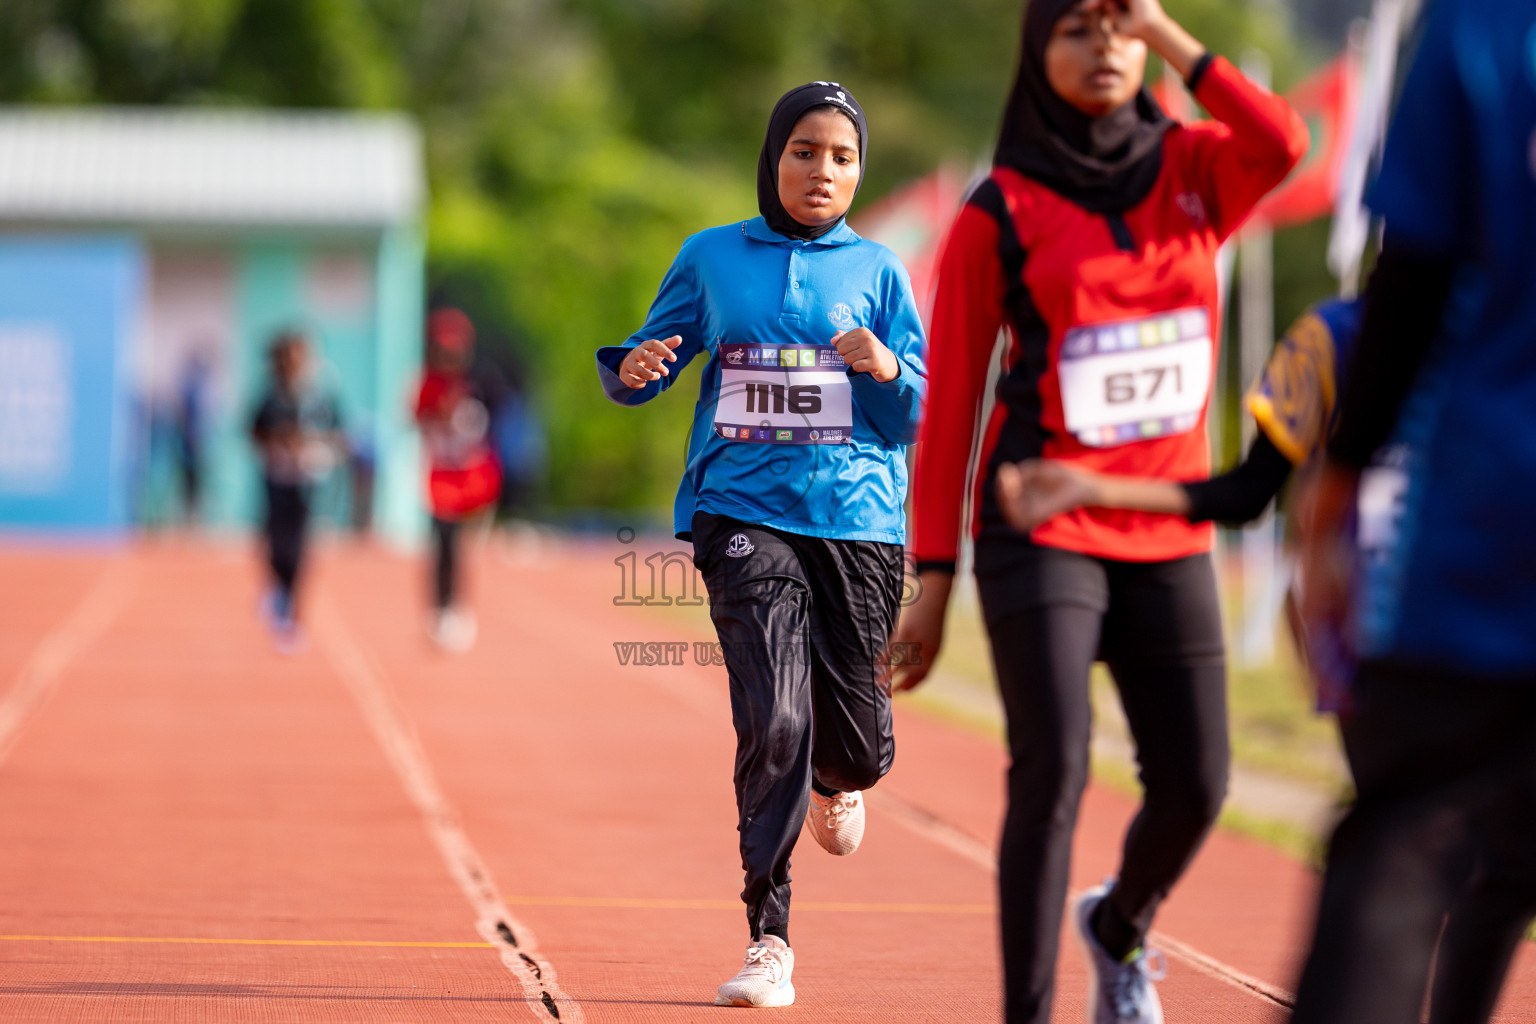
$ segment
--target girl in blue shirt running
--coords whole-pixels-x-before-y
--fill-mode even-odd
[[[814,82],[786,93],[773,110],[758,168],[759,217],[690,236],[664,279],[644,326],[622,345],[598,350],[599,375],[611,400],[639,405],[670,387],[693,358],[705,355],[684,476],[675,505],[675,533],[693,542],[727,668],[738,744],[734,771],[750,942],[741,972],[718,988],[716,1004],[760,1007],[792,1004],[794,956],[788,942],[789,860],[803,820],[822,847],[841,856],[856,850],[865,828],[862,794],[889,770],[893,757],[891,712],[881,664],[902,595],[906,445],[913,441],[926,387],[922,329],[907,274],[892,252],[853,233],[844,220],[863,177],[867,132],[863,111],[850,93],[835,82]]]

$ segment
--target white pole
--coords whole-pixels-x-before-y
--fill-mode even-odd
[[[1243,228],[1239,237],[1239,287],[1240,301],[1238,382],[1244,390],[1256,378],[1268,357],[1274,339],[1273,234],[1269,223],[1255,219]],[[1243,626],[1237,638],[1237,662],[1243,665],[1265,664],[1274,657],[1276,621],[1270,611],[1275,606],[1270,596],[1278,584],[1276,518],[1271,506],[1258,521],[1243,532],[1241,543]],[[1270,82],[1270,67],[1267,57],[1257,50],[1244,56],[1243,69],[1250,79],[1268,88]],[[1250,416],[1240,415],[1243,455],[1251,444],[1256,428]]]
[[[1362,205],[1369,172],[1384,139],[1390,103],[1399,39],[1416,0],[1375,0],[1369,24],[1351,26],[1349,47],[1361,62],[1360,88],[1350,130],[1349,149],[1342,169],[1328,249],[1328,267],[1340,281],[1342,296],[1352,297],[1358,292],[1362,257],[1369,238],[1370,214]]]

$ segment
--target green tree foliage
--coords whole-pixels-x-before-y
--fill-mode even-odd
[[[514,336],[549,427],[553,467],[547,498],[559,506],[665,507],[679,472],[696,373],[690,372],[679,392],[642,413],[610,406],[598,392],[591,356],[596,345],[619,341],[638,326],[663,272],[686,234],[755,213],[754,169],[768,108],[784,88],[811,79],[836,79],[856,90],[872,121],[871,164],[861,205],[948,160],[976,167],[990,150],[1016,57],[1019,0],[515,0],[9,0],[0,6],[0,101],[401,109],[415,114],[425,132],[430,183],[429,260],[433,285],[467,308],[491,336]],[[1235,55],[1255,46],[1270,54],[1279,85],[1293,81],[1303,58],[1275,8],[1216,0],[1171,0],[1170,9],[1215,50]]]

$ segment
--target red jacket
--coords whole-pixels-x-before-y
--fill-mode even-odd
[[[1304,123],[1288,105],[1219,58],[1210,62],[1194,95],[1218,121],[1173,127],[1164,138],[1162,171],[1147,197],[1120,216],[1094,214],[1012,169],[997,168],[961,208],[941,256],[930,340],[930,393],[915,466],[913,551],[920,564],[955,562],[967,483],[971,485],[973,537],[1013,537],[995,502],[993,481],[998,464],[1030,457],[1058,459],[1099,472],[1183,481],[1204,478],[1210,470],[1204,423],[1220,338],[1216,260],[1217,247],[1304,155],[1309,141]],[[1113,559],[1144,562],[1178,558],[1210,549],[1213,528],[1173,516],[1083,508],[1052,519],[1032,532],[1035,543]],[[979,457],[967,478],[982,398],[1001,327],[1006,335],[993,411],[980,438]]]
[[[501,485],[500,469],[486,439],[489,421],[485,407],[475,396],[471,382],[466,375],[429,371],[423,378],[416,401],[415,416],[423,432],[429,460],[428,497],[432,515],[438,519],[456,520],[485,508],[497,499]]]

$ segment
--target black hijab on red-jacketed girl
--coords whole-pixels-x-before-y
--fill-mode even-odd
[[[1056,22],[1081,0],[1030,0],[1025,12],[1019,67],[1008,102],[993,163],[1013,168],[1095,213],[1120,213],[1139,203],[1151,191],[1161,169],[1163,135],[1173,124],[1144,86],[1129,104],[1098,118],[1083,113],[1062,99],[1047,82],[1043,55]]]

